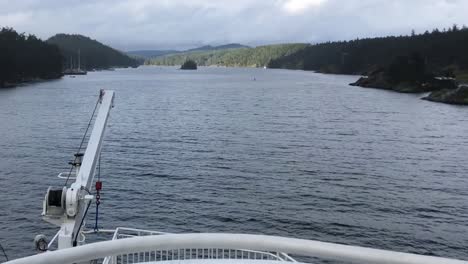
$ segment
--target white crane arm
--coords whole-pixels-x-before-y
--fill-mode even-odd
[[[44,202],[44,209],[43,214],[45,220],[60,226],[60,230],[58,234],[58,248],[62,249],[76,246],[76,242],[81,229],[84,225],[84,221],[87,209],[93,198],[90,194],[96,169],[99,159],[101,151],[103,139],[110,111],[113,106],[114,92],[109,90],[101,90],[98,105],[98,112],[88,142],[82,161],[75,163],[77,170],[75,182],[68,188],[64,187],[63,190],[56,191],[49,189]]]

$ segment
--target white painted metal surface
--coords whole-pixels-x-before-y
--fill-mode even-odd
[[[245,259],[192,259],[190,260],[183,260],[183,264],[281,264],[276,260],[267,260]],[[137,262],[123,262],[121,263],[143,264],[181,264],[180,260],[171,260],[167,261],[159,261]]]
[[[285,252],[294,256],[315,257],[326,259],[342,261],[346,263],[375,264],[468,264],[466,261],[396,252],[374,249],[306,240],[271,236],[238,234],[169,234],[165,235],[146,236],[100,242],[56,251],[7,262],[7,264],[27,264],[31,263],[42,264],[58,264],[84,262],[103,258],[107,256],[117,256],[131,254],[137,252],[149,252],[157,250],[168,250],[193,248],[202,249],[219,248],[230,249],[243,248],[256,251],[275,252]]]
[[[84,220],[86,209],[90,202],[89,197],[86,200],[87,190],[91,189],[97,164],[101,150],[104,135],[110,111],[113,106],[114,92],[109,90],[101,90],[99,105],[99,109],[95,120],[93,129],[89,138],[87,147],[75,182],[71,184],[66,193],[66,214],[62,220],[60,230],[57,238],[59,249],[69,248],[73,246],[73,241],[76,241],[80,233],[80,229],[85,225]]]
[[[283,261],[298,262],[286,254],[281,252],[266,252],[243,249],[208,248],[188,248],[182,249],[178,249],[168,250],[154,250],[146,252],[138,252],[116,256],[109,256],[104,259],[103,264],[112,264],[145,263],[149,263],[173,261],[173,262],[180,261],[189,262],[192,260],[204,259],[205,260],[240,260],[244,261],[248,260],[259,261]],[[130,228],[118,227],[113,234],[113,240],[133,237],[155,235],[166,235],[170,233]],[[110,230],[106,230],[108,233]]]
[[[74,172],[62,172],[60,173],[59,173],[57,177],[60,179],[76,179],[76,173]]]

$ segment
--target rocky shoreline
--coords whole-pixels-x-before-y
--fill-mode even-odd
[[[394,80],[389,76],[385,70],[381,69],[373,72],[367,77],[362,77],[355,82],[350,84],[352,86],[357,86],[367,88],[375,88],[388,90],[392,90],[397,92],[406,93],[420,93],[431,92],[444,89],[455,89],[459,86],[454,79],[448,78],[428,78],[424,80],[416,81],[400,81]]]
[[[20,81],[12,82],[10,81],[0,82],[0,89],[3,88],[14,88],[18,86],[31,84],[54,80],[59,79],[63,77],[63,74],[58,74],[45,78],[25,78]]]
[[[468,85],[460,85],[458,88],[454,89],[445,89],[433,92],[426,97],[422,98],[424,100],[435,102],[450,104],[459,105],[468,105]]]
[[[428,96],[420,99],[435,102],[462,105],[468,105],[468,86],[464,85],[459,86],[459,84],[453,78],[436,78],[432,77],[417,81],[399,81],[393,80],[385,70],[381,69],[371,73],[368,77],[362,77],[354,83],[349,84],[352,86],[357,86],[367,88],[374,88],[388,90],[403,93],[424,93],[431,92]]]

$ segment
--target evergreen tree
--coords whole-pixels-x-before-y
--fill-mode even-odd
[[[380,67],[392,64],[397,57],[403,56],[407,57],[408,62],[411,58],[416,50],[421,58],[412,58],[419,63],[422,57],[426,71],[433,72],[440,75],[448,67],[454,68],[460,71],[468,71],[468,54],[465,49],[468,45],[468,29],[460,29],[454,26],[449,32],[440,32],[435,28],[432,33],[427,32],[421,35],[394,37],[388,37],[319,44],[313,45],[297,51],[292,54],[273,59],[270,63],[268,67],[279,68],[298,69],[347,74],[366,74]],[[342,54],[346,54],[344,63]]]
[[[45,42],[32,35],[19,34],[11,28],[2,28],[0,31],[0,87],[10,85],[35,79],[47,79],[58,78],[62,76],[62,56],[58,47]]]
[[[88,37],[80,35],[58,34],[47,40],[47,42],[57,45],[60,49],[64,57],[63,61],[62,61],[64,68],[69,68],[72,61],[74,69],[78,67],[78,56],[80,55],[81,60],[80,67],[85,70],[100,69],[104,69],[112,67],[135,67],[141,64],[138,59],[132,58],[125,54]]]

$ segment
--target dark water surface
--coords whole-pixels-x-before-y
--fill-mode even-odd
[[[347,86],[357,77],[324,75],[298,71],[251,69],[207,68],[192,72],[181,71],[170,68],[139,68],[96,73],[0,91],[0,241],[11,258],[33,254],[33,237],[41,232],[51,237],[58,229],[42,221],[40,216],[43,197],[49,185],[60,186],[64,184],[55,176],[68,168],[67,164],[78,145],[100,89],[115,89],[116,97],[102,154],[104,187],[101,208],[101,224],[107,228],[124,226],[174,232],[236,232],[278,235],[468,259],[468,108],[440,104],[418,100],[420,96]]]

